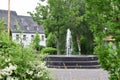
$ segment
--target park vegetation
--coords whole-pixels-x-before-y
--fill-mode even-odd
[[[120,4],[120,0],[47,0],[47,4],[45,5],[40,4],[42,3],[38,3],[37,8],[36,6],[35,11],[30,13],[34,20],[38,22],[39,25],[43,25],[45,29],[46,37],[50,36],[51,32],[55,38],[49,45],[53,45],[52,47],[56,48],[57,50],[57,54],[61,54],[65,53],[65,45],[66,31],[68,28],[71,29],[72,33],[73,41],[73,48],[74,54],[88,54],[93,53],[93,47],[94,49],[94,53],[98,56],[101,67],[109,72],[110,76],[109,80],[120,80]],[[105,39],[110,36],[111,36],[112,42],[108,41],[107,40],[107,44],[106,45]],[[48,37],[48,44],[50,39]],[[46,0],[40,0],[44,2]],[[56,47],[55,45],[56,43]]]
[[[31,16],[32,16],[34,21],[37,21],[38,24],[44,26],[45,32],[47,39],[47,46],[50,47],[56,48],[57,52],[58,55],[63,54],[65,54],[66,44],[66,37],[67,29],[69,28],[71,30],[73,39],[72,38],[73,44],[73,54],[92,54],[93,52],[93,37],[92,32],[91,32],[89,27],[88,24],[84,18],[85,10],[85,1],[83,0],[47,0],[47,4],[45,5],[44,5],[40,2],[44,2],[46,0],[41,0],[38,4],[33,12],[29,12]],[[53,39],[52,41],[50,38],[50,36]]]
[[[5,28],[4,30],[5,25],[4,27],[4,22],[2,19],[0,22],[0,80],[51,80],[50,76],[49,78],[49,73],[46,66],[45,67],[45,62],[43,62],[43,57],[44,59],[43,55],[38,55],[36,56],[34,48],[30,47],[23,47],[23,45],[17,43],[11,40],[8,40],[6,32]]]
[[[90,27],[91,31],[93,32],[95,44],[96,45],[94,51],[94,53],[98,55],[99,61],[101,65],[101,67],[109,72],[110,76],[109,80],[120,80],[120,0],[86,0],[86,15],[85,15],[87,20],[88,20]],[[107,45],[105,41],[105,39],[108,37],[110,37],[110,40],[107,40]]]
[[[35,22],[36,20],[38,24],[44,26],[45,32],[47,39],[47,48],[43,48],[40,52],[53,54],[57,53],[58,55],[66,53],[65,52],[66,32],[68,28],[70,29],[72,33],[73,47],[73,54],[93,54],[93,49],[94,47],[94,52],[98,57],[102,68],[108,71],[110,75],[109,79],[112,80],[120,80],[120,0],[47,0],[47,4],[45,5],[40,4],[46,0],[44,0],[40,0],[40,1],[33,12],[29,12]],[[7,77],[18,78],[21,80],[29,79],[31,78],[34,80],[51,80],[48,76],[47,71],[43,63],[41,62],[37,62],[38,58],[37,57],[35,58],[33,54],[36,51],[33,49],[39,50],[39,47],[38,42],[40,41],[37,36],[36,39],[32,42],[34,42],[34,49],[33,48],[29,47],[28,48],[24,48],[16,43],[12,41],[8,41],[6,37],[6,34],[2,32],[5,29],[1,27],[5,25],[3,25],[3,21],[0,21],[0,73],[0,78],[2,79],[6,79]],[[109,41],[105,42],[105,39],[110,36],[111,36],[112,41]],[[10,72],[3,74],[8,68],[11,68]],[[43,67],[38,67],[41,66]],[[41,75],[42,72],[42,77]]]

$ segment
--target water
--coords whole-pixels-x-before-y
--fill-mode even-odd
[[[66,42],[66,54],[67,56],[71,55],[73,49],[72,48],[72,38],[70,29],[67,29]]]

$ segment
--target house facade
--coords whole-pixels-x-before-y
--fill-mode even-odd
[[[25,46],[31,45],[30,44],[34,38],[36,34],[37,31],[39,34],[40,39],[40,43],[38,43],[42,46],[46,46],[46,40],[44,32],[44,28],[43,27],[38,25],[35,21],[33,21],[32,17],[28,16],[16,15],[18,14],[14,11],[11,11],[11,24],[10,22],[11,28],[12,40],[17,41],[15,42],[21,43]],[[8,19],[7,17],[8,11],[6,10],[0,10],[0,19],[4,19],[3,18],[5,19],[5,23],[4,24],[6,27],[7,30],[7,23]]]

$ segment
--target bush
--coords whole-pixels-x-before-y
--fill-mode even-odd
[[[34,52],[34,51],[31,47],[25,48],[24,48],[20,45],[12,41],[8,40],[7,39],[5,35],[5,33],[1,35],[0,36],[0,80],[51,80],[51,78],[49,78],[48,73],[47,67],[46,67],[44,62],[40,60],[38,62],[38,57],[35,57]]]
[[[50,33],[47,38],[46,43],[47,47],[54,47],[55,49],[56,45],[56,38],[54,34],[52,33]]]
[[[53,55],[57,54],[57,52],[56,48],[48,47],[44,48],[43,48],[41,52],[43,53],[47,53],[51,55],[52,55],[55,54]]]

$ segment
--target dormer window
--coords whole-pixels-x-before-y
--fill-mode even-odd
[[[38,26],[37,28],[37,32],[39,30]]]
[[[16,25],[13,26],[16,27]]]
[[[37,26],[34,26],[34,30],[37,30]]]
[[[7,24],[6,23],[3,25],[7,27]]]
[[[24,19],[22,17],[20,20],[21,23],[24,23]]]
[[[15,30],[17,30],[17,26],[15,25],[13,26]]]
[[[26,28],[24,29],[29,30],[29,27],[27,26],[24,27]]]
[[[29,30],[29,27],[27,25],[27,30]]]
[[[38,26],[34,26],[34,30],[38,30],[37,31],[39,30]]]

